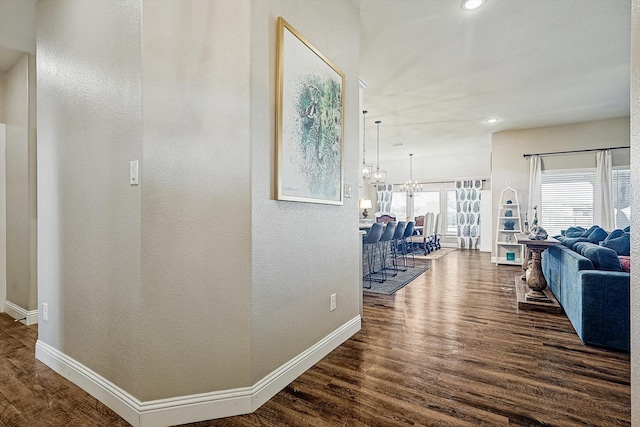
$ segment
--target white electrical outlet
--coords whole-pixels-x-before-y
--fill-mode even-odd
[[[44,321],[48,321],[48,305],[47,303],[43,303],[42,306],[42,316]]]
[[[336,294],[331,294],[330,299],[330,311],[334,311],[336,308]]]

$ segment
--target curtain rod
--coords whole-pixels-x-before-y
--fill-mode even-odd
[[[566,151],[550,152],[530,154],[523,154],[524,158],[530,157],[536,155],[540,156],[553,155],[569,154],[574,153],[589,152],[605,150],[626,149],[630,148],[630,146],[620,146],[616,147],[612,147],[593,149],[571,150]]]
[[[469,181],[482,180],[480,181],[485,182],[488,180],[484,178],[470,178],[468,179],[461,179],[446,181],[420,181],[417,183],[422,184],[443,184],[454,183],[458,181]],[[393,183],[390,185],[403,185],[403,183]]]

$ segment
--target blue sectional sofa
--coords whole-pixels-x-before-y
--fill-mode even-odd
[[[563,308],[578,335],[585,344],[627,351],[630,347],[630,273],[623,271],[620,262],[616,260],[617,255],[615,251],[596,242],[586,241],[565,241],[573,238],[565,238],[562,245],[548,248],[542,255],[542,269],[549,286]]]

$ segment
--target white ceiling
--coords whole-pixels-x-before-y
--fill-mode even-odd
[[[629,115],[630,23],[630,0],[487,0],[484,6],[474,12],[461,9],[461,0],[351,0],[361,11],[362,28],[360,76],[368,85],[364,97],[364,106],[367,111],[367,161],[375,159],[375,120],[382,120],[380,131],[380,162],[408,160],[408,153],[415,153],[417,157],[455,157],[455,153],[464,150],[485,158],[490,154],[491,132],[571,123]],[[17,2],[0,0],[4,24],[0,30],[0,42],[8,39],[10,45],[31,46],[34,42],[34,0]],[[15,62],[21,53],[0,44],[0,72]],[[495,125],[483,121],[492,116],[500,119]]]
[[[629,115],[631,0],[489,0],[478,10],[466,11],[461,8],[461,0],[351,0],[360,9],[362,25],[360,76],[368,85],[364,93],[364,107],[367,111],[367,160],[375,162],[376,120],[380,120],[380,162],[408,158],[409,153],[434,155],[463,150],[490,153],[491,132],[573,123]],[[487,124],[484,120],[493,117],[500,119],[494,125]]]

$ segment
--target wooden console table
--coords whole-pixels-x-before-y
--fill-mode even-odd
[[[537,240],[529,239],[525,234],[516,234],[516,239],[519,244],[524,244],[528,250],[523,265],[525,272],[520,280],[526,280],[526,284],[529,289],[525,294],[522,285],[518,296],[518,308],[545,308],[551,311],[561,311],[561,308],[553,294],[547,287],[547,283],[542,271],[541,262],[541,253],[550,246],[555,246],[561,244],[558,240],[550,237],[544,240]],[[516,287],[518,291],[517,283],[518,279],[516,276]],[[532,265],[527,265],[530,260]]]

